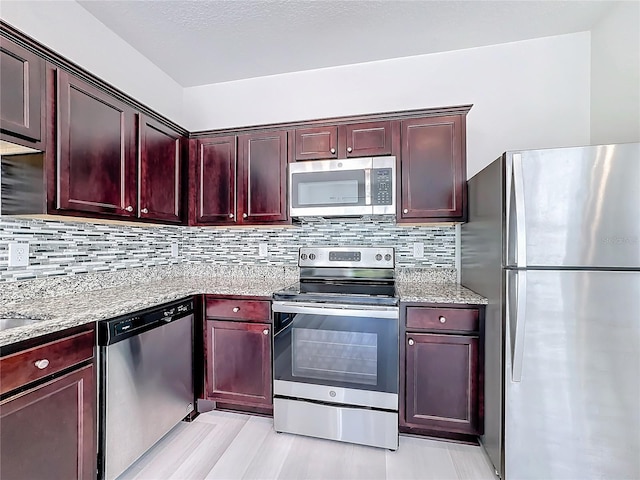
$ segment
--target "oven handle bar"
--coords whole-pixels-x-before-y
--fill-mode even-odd
[[[361,317],[366,316],[388,319],[399,320],[399,307],[335,304],[324,304],[300,302],[292,302],[276,301],[272,303],[272,308],[273,312],[288,313],[313,314],[322,315],[345,316]]]

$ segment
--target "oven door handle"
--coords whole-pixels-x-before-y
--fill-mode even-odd
[[[399,307],[381,306],[353,305],[339,304],[324,304],[300,302],[288,302],[276,301],[272,303],[272,312],[287,313],[292,313],[340,316],[346,316],[361,317],[365,316],[398,320],[399,318]]]

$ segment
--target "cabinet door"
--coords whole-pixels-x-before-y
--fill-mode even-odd
[[[236,210],[237,180],[236,142],[236,136],[228,136],[197,140],[197,154],[195,170],[196,182],[195,188],[196,192],[195,199],[196,223],[207,224],[234,224],[237,220]]]
[[[402,144],[401,169],[401,193],[400,210],[397,217],[398,221],[441,220],[462,220],[464,215],[464,195],[465,177],[463,120],[461,116],[443,116],[401,121],[401,140]]]
[[[181,222],[180,188],[181,176],[181,136],[170,129],[143,115],[139,115],[138,131],[139,135],[139,169],[140,173],[139,184],[139,217],[144,218],[174,222]]]
[[[271,325],[264,323],[254,323],[206,320],[207,350],[207,393],[209,398],[216,401],[245,405],[268,406],[272,405],[271,366]]]
[[[478,429],[478,336],[466,336],[406,333],[405,343],[406,351],[406,375],[405,418],[406,424],[427,429],[459,433],[476,434]]]
[[[42,138],[41,123],[41,102],[44,91],[44,60],[34,54],[0,36],[0,128],[5,132],[39,142]]]
[[[59,70],[57,106],[58,110],[57,207],[61,209],[135,217],[137,213],[136,197],[135,118],[133,110],[102,92]]]
[[[391,155],[391,121],[383,121],[381,122],[371,122],[355,124],[351,124],[343,126],[346,138],[346,157],[353,157]]]
[[[89,365],[42,385],[4,400],[0,404],[0,478],[13,479],[94,479],[96,475],[96,453],[95,410],[96,397],[93,365]]]
[[[242,216],[242,223],[276,223],[286,221],[288,217],[286,198],[287,131],[276,131],[264,133],[242,135],[238,137],[239,162],[241,174],[241,179],[238,191],[238,209]]]
[[[338,157],[338,147],[337,143],[338,131],[337,127],[321,127],[301,128],[295,130],[295,160],[331,159]]]

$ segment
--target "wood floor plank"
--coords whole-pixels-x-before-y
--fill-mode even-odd
[[[162,480],[169,479],[192,480],[446,480],[496,480],[492,467],[480,447],[400,435],[398,451],[394,452],[383,449],[275,432],[272,419],[268,418],[214,410],[200,415],[191,423],[182,422],[127,470],[119,480]]]
[[[278,478],[280,480],[294,480],[299,479],[318,480],[322,479],[385,480],[385,450],[346,443],[300,436],[294,436],[293,444],[286,461]]]
[[[457,473],[445,443],[428,439],[400,436],[399,449],[395,452],[387,452],[386,476],[388,480],[458,480]]]
[[[258,454],[259,450],[267,437],[273,433],[273,423],[270,419],[259,417],[250,417],[228,447],[224,453],[205,477],[206,480],[218,480],[239,479],[243,477],[254,457]]]
[[[494,472],[494,468],[489,461],[486,455],[480,447],[469,445],[453,443],[447,443],[447,449],[451,457],[460,480],[497,480]]]
[[[208,424],[189,424],[181,422],[123,473],[118,480],[149,480],[168,479],[190,453],[193,449],[197,448],[202,440],[211,434],[213,426]]]

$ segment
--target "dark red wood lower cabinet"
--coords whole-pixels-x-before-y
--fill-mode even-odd
[[[93,365],[89,365],[20,394],[8,398],[0,403],[0,478],[16,480],[59,479],[96,479],[95,383]]]
[[[207,320],[207,397],[217,402],[249,406],[268,407],[272,406],[271,365],[271,325],[264,323]]]
[[[477,336],[445,335],[407,332],[405,340],[406,356],[406,367],[405,422],[407,426],[431,430],[468,434],[478,434],[479,399],[478,394],[478,362],[479,356]]]

